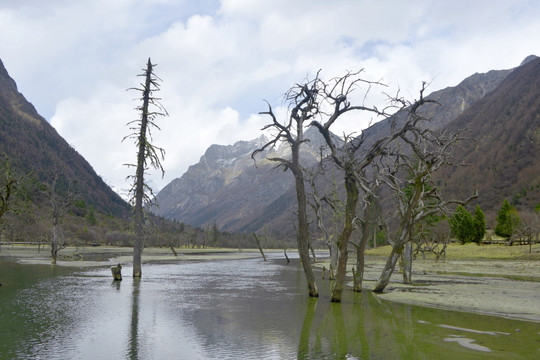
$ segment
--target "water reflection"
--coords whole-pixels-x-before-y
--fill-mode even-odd
[[[300,340],[298,348],[297,359],[309,359],[309,352],[310,354],[309,344],[311,336],[311,331],[313,320],[315,316],[315,312],[318,300],[318,298],[314,298],[310,297],[307,301],[307,305],[303,323],[302,328],[300,335]]]
[[[330,304],[330,281],[319,282],[320,298],[307,297],[302,271],[297,260],[286,266],[283,259],[268,260],[241,260],[145,265],[145,277],[139,280],[129,278],[110,284],[110,269],[73,270],[53,275],[49,267],[7,266],[0,261],[0,274],[3,286],[0,291],[0,359],[97,359],[153,359],[157,358],[192,359],[300,359],[339,358],[373,359],[536,358],[540,352],[540,336],[537,324],[480,315],[438,310],[384,302],[370,292],[356,293],[345,291],[342,304]]]
[[[129,349],[128,353],[130,359],[138,359],[139,349],[139,306],[140,286],[141,282],[140,278],[134,278],[132,285],[132,295],[131,318],[130,330],[129,343]]]

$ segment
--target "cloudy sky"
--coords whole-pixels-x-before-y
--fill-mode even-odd
[[[155,132],[154,143],[166,149],[165,178],[152,172],[152,180],[158,190],[184,173],[189,165],[196,163],[207,147],[213,143],[226,145],[258,137],[266,119],[256,114],[267,109],[263,98],[277,108],[282,104],[282,94],[293,85],[322,70],[322,78],[329,78],[362,68],[366,79],[385,81],[390,92],[399,88],[402,94],[414,99],[422,81],[430,82],[430,92],[456,84],[473,73],[515,67],[529,54],[540,54],[540,2],[535,0],[407,0],[198,0],[0,0],[0,58],[24,95],[73,147],[85,157],[106,182],[119,188],[128,188],[125,178],[132,171],[121,164],[135,161],[135,148],[131,142],[120,142],[129,131],[125,123],[139,116],[134,110],[136,93],[125,90],[141,81],[137,77],[149,57],[157,64],[156,72],[163,80],[160,96],[170,116],[158,119],[162,132]],[[360,118],[349,118],[334,129],[339,132],[360,131],[371,120]]]

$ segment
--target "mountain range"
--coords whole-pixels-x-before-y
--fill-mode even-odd
[[[540,160],[538,160],[540,135],[540,59],[535,56],[529,56],[518,67],[508,70],[495,70],[469,76],[456,86],[436,91],[425,97],[438,102],[423,107],[423,115],[430,118],[429,127],[439,131],[455,131],[462,128],[462,135],[472,140],[464,143],[456,155],[469,165],[445,173],[443,190],[450,195],[466,197],[478,188],[480,195],[476,202],[488,213],[495,213],[505,197],[512,199],[514,204],[527,210],[540,203]],[[294,229],[293,214],[296,202],[292,175],[275,168],[276,164],[264,159],[273,155],[263,152],[254,165],[251,153],[265,142],[265,137],[250,141],[240,141],[233,145],[211,145],[197,164],[192,165],[184,174],[163,188],[157,196],[159,208],[152,209],[156,214],[197,226],[215,224],[222,230],[234,232],[256,232],[265,229],[290,234]],[[313,166],[319,157],[319,150],[322,140],[314,129],[308,129],[306,135],[312,140],[304,146],[303,163],[306,168]],[[391,119],[385,119],[364,130],[366,137],[375,140],[391,131]],[[274,151],[285,151],[281,148]]]
[[[480,195],[477,201],[486,213],[495,214],[504,198],[508,198],[521,211],[529,211],[540,203],[540,162],[538,158],[540,147],[540,59],[531,55],[518,67],[508,70],[496,70],[470,76],[457,85],[433,92],[427,98],[436,100],[439,105],[429,105],[423,110],[425,115],[431,118],[430,127],[440,131],[455,131],[462,128],[462,135],[469,138],[454,154],[469,165],[438,174],[444,182],[443,190],[448,194],[464,198],[478,188]],[[282,145],[258,154],[254,161],[251,157],[252,152],[266,143],[267,139],[262,136],[250,141],[240,141],[232,145],[211,145],[197,163],[162,189],[157,196],[159,207],[151,210],[158,215],[198,227],[216,226],[221,230],[231,232],[256,232],[266,230],[289,234],[294,231],[293,215],[296,202],[293,176],[266,158],[274,156],[287,156],[288,148]],[[87,204],[104,213],[122,217],[128,217],[130,207],[95,172],[89,163],[71,147],[19,92],[16,84],[0,61],[0,153],[6,153],[14,169],[23,174],[31,174],[39,181],[48,183],[57,172],[75,183],[76,190]],[[303,148],[301,156],[303,165],[308,169],[316,164],[321,157],[320,148],[324,141],[315,129],[307,129],[306,136],[309,140]],[[366,136],[374,140],[389,133],[394,119],[381,120],[363,131]]]

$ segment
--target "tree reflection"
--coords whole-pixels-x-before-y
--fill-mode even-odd
[[[332,303],[330,304],[334,330],[333,335],[332,347],[333,353],[336,359],[344,359],[347,357],[348,351],[347,333],[345,323],[343,316],[342,305],[341,303]]]
[[[139,307],[140,285],[140,278],[133,278],[132,302],[132,306],[131,321],[129,343],[129,359],[138,359],[139,347],[138,335],[139,319]]]
[[[309,343],[312,325],[315,314],[318,298],[310,297],[308,299],[308,303],[306,307],[306,313],[304,319],[300,336],[300,340],[298,350],[297,359],[310,359]]]

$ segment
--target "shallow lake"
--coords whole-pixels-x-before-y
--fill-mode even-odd
[[[425,308],[382,301],[368,291],[359,295],[347,290],[342,304],[330,304],[329,299],[329,281],[319,281],[320,299],[308,299],[302,271],[296,259],[287,264],[279,255],[271,255],[267,263],[260,259],[208,261],[189,261],[170,264],[144,264],[142,280],[132,280],[130,266],[123,267],[124,281],[113,283],[109,268],[80,269],[18,264],[0,259],[0,359],[327,359],[540,359],[540,324],[495,317]]]

